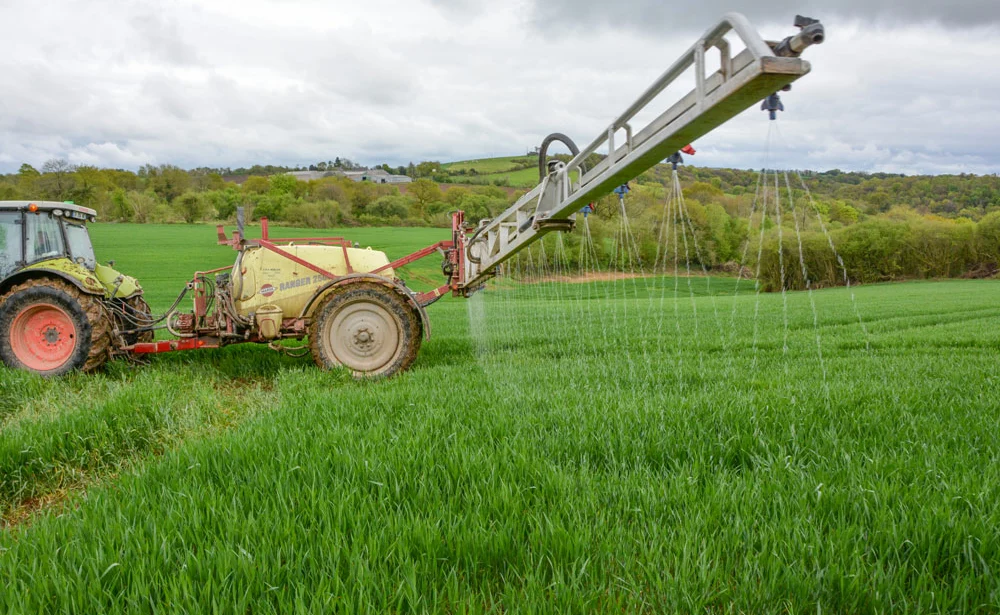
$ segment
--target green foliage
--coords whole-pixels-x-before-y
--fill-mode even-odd
[[[234,186],[228,186],[221,190],[215,190],[205,193],[204,197],[206,201],[215,210],[217,219],[226,220],[234,217],[237,208],[244,202],[244,198],[239,189]]]
[[[191,176],[184,170],[172,165],[162,165],[158,168],[148,165],[140,169],[139,173],[140,177],[145,177],[147,187],[169,203],[186,192],[192,183]]]
[[[861,214],[858,210],[842,201],[833,201],[829,207],[829,217],[831,221],[839,222],[848,225],[856,223],[859,219]]]
[[[168,204],[160,199],[152,190],[146,192],[128,191],[125,196],[125,201],[128,209],[132,211],[133,215],[127,219],[142,223],[161,222],[172,221],[173,217],[172,211]]]
[[[1000,210],[989,214],[980,221],[976,228],[978,248],[984,259],[990,261],[995,264],[1000,264]]]
[[[188,192],[174,200],[173,206],[183,221],[190,224],[200,220],[206,211],[205,203],[201,194]]]
[[[722,198],[724,195],[722,189],[710,183],[696,182],[684,190],[685,198],[708,203]]]
[[[112,210],[111,213],[115,220],[129,221],[133,219],[135,212],[129,204],[125,190],[121,188],[116,188],[111,195]]]
[[[269,184],[269,193],[274,194],[278,194],[297,195],[297,188],[301,185],[292,175],[284,175],[271,176]]]
[[[344,224],[345,217],[336,201],[316,201],[314,202],[305,202],[292,209],[287,215],[286,220],[289,224],[310,228],[326,228]]]
[[[416,215],[422,217],[428,212],[431,204],[442,201],[443,195],[438,184],[426,179],[418,179],[407,187],[407,194],[412,195],[415,199],[413,208]]]
[[[378,224],[399,225],[399,223],[409,217],[411,200],[401,195],[395,195],[393,196],[384,196],[379,198],[365,208],[365,216],[368,222],[374,224]]]
[[[243,183],[243,191],[248,194],[263,194],[269,191],[270,187],[270,183],[267,177],[257,176],[251,176]]]
[[[252,213],[253,219],[258,220],[264,217],[277,221],[283,220],[287,211],[289,211],[296,203],[295,197],[290,193],[273,190],[258,199]]]

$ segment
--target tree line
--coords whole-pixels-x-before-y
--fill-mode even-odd
[[[949,176],[929,177],[869,176],[837,172],[803,174],[804,189],[794,175],[790,186],[781,181],[781,226],[777,225],[774,198],[764,205],[758,189],[759,172],[692,168],[681,170],[686,216],[664,215],[670,182],[670,168],[663,164],[633,182],[625,203],[628,226],[639,262],[645,271],[701,270],[702,266],[711,271],[757,276],[765,291],[805,289],[808,281],[812,288],[911,279],[993,277],[1000,271],[1000,183],[996,176]],[[600,263],[622,263],[621,216],[618,198],[611,194],[595,203],[596,212],[586,222]],[[580,267],[587,257],[581,250],[581,233],[563,237],[563,266]],[[679,231],[676,259],[672,237],[675,229],[688,229],[686,246]],[[555,252],[554,238],[549,237],[543,247],[548,256]],[[761,208],[769,208],[767,218],[762,221]],[[805,276],[800,265],[800,237]],[[891,194],[889,202],[883,202],[882,194]]]
[[[281,224],[317,228],[344,226],[450,226],[450,212],[462,208],[471,222],[499,214],[524,192],[512,192],[493,185],[446,185],[432,179],[442,166],[431,160],[402,170],[422,177],[404,187],[353,181],[337,175],[307,182],[294,179],[280,167],[242,169],[182,169],[172,165],[145,166],[135,171],[71,165],[54,159],[38,169],[26,164],[15,173],[0,176],[0,200],[68,200],[97,210],[102,220],[146,223],[197,222],[233,219],[237,207],[246,207],[252,220],[265,216]],[[1000,179],[995,175],[911,176],[830,171],[802,173],[810,194],[795,184],[792,199],[809,208],[809,215],[799,216],[803,255],[813,286],[844,284],[844,268],[852,282],[865,283],[911,278],[988,276],[996,274],[1000,260]],[[781,288],[781,253],[785,258],[785,287],[805,287],[797,262],[799,247],[791,214],[784,217],[781,234],[772,218],[765,222],[760,263],[757,249],[747,250],[747,240],[760,241],[749,220],[759,175],[756,171],[681,167],[680,176],[699,253],[686,254],[683,265],[719,271],[760,270],[761,280],[769,291]],[[663,217],[671,168],[661,164],[634,180],[625,207],[644,267],[648,269],[661,260]],[[596,213],[587,219],[599,258],[607,263],[613,254],[620,216],[617,198],[611,194],[595,203]],[[564,238],[569,264],[578,264],[580,231]],[[358,165],[341,158],[326,163],[324,168],[349,169]],[[238,183],[231,179],[250,169],[258,170]],[[838,250],[834,254],[829,245],[831,238]]]
[[[150,223],[189,223],[233,219],[237,207],[245,207],[252,221],[267,216],[274,222],[314,228],[341,226],[450,226],[449,212],[462,208],[474,221],[505,209],[512,201],[506,190],[493,186],[450,187],[445,191],[430,179],[419,179],[401,189],[397,186],[354,181],[343,176],[332,176],[307,182],[301,181],[283,171],[245,177],[241,183],[228,179],[216,169],[185,170],[172,165],[143,166],[136,172],[87,166],[73,166],[61,160],[48,161],[39,171],[27,164],[22,165],[17,173],[0,176],[0,200],[44,200],[67,201],[95,209],[103,221]],[[338,159],[339,168],[349,169],[358,166],[350,161],[342,162]]]

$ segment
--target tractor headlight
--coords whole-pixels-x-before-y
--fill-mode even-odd
[[[53,215],[57,217],[62,217],[64,212],[62,211],[64,210],[57,209],[52,211]]]

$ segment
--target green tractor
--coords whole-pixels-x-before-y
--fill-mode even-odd
[[[96,211],[69,203],[14,201],[0,201],[0,359],[11,368],[22,369],[48,376],[58,376],[74,370],[91,371],[105,363],[112,356],[116,318],[128,313],[149,314],[149,308],[142,296],[144,291],[136,280],[97,262],[86,225],[96,219]],[[153,341],[152,331],[131,333],[130,343]]]

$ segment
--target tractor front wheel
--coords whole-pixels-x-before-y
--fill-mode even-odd
[[[408,368],[416,359],[422,340],[421,322],[414,308],[398,293],[377,283],[359,282],[338,289],[325,298],[314,313],[309,331],[310,345],[313,357],[319,366],[328,369],[338,366],[347,367],[357,378],[374,377],[388,377]]]
[[[90,371],[99,367],[107,360],[110,341],[110,329],[99,298],[84,293],[71,284],[57,280],[44,279],[28,281],[12,288],[0,301],[0,358],[8,367],[30,371],[46,376],[60,376],[74,370]]]

